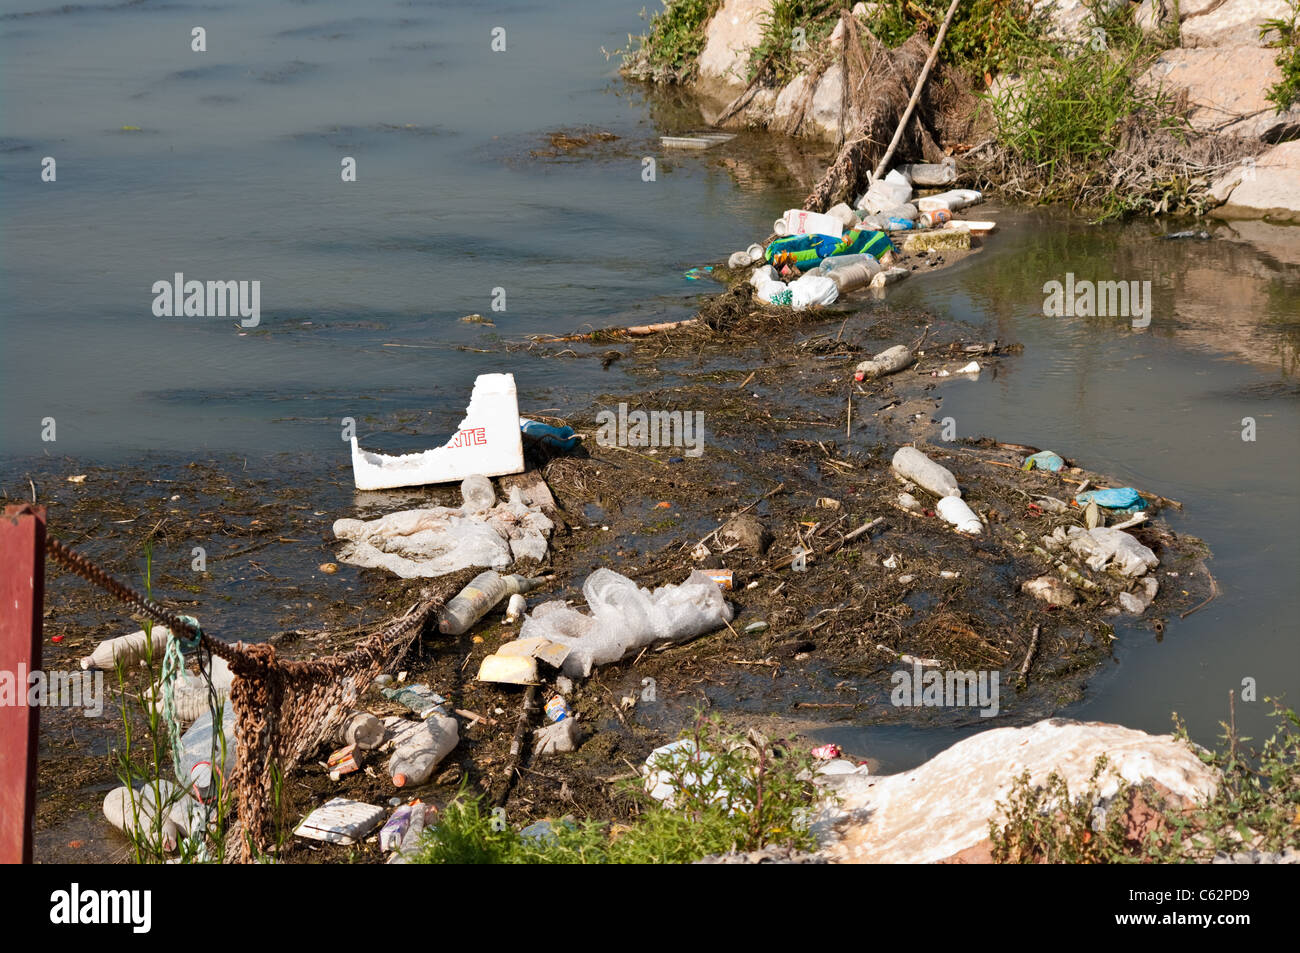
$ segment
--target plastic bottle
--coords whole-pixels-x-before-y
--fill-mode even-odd
[[[424,722],[406,722],[400,726],[395,739],[397,746],[389,762],[388,770],[395,786],[400,787],[419,785],[427,780],[435,768],[459,743],[458,724],[454,718],[435,710]]]
[[[368,750],[377,747],[383,742],[385,730],[381,721],[374,715],[364,711],[354,711],[348,715],[338,733],[338,739],[344,746],[355,744],[359,749]]]
[[[940,163],[922,163],[903,165],[898,168],[915,185],[925,187],[936,187],[949,185],[956,181],[957,176],[955,160],[949,157]]]
[[[870,284],[875,275],[881,272],[882,268],[879,262],[867,256],[869,260],[846,267],[837,268],[829,274],[829,278],[835,283],[841,294]]]
[[[461,490],[463,501],[463,509],[470,511],[479,511],[488,509],[495,505],[496,497],[491,482],[487,477],[477,474],[466,478],[461,485]]]
[[[982,525],[979,519],[961,497],[948,496],[940,499],[937,504],[936,511],[941,518],[953,525],[960,532],[972,535],[979,535],[982,531]]]
[[[916,205],[923,211],[929,211],[937,209],[944,209],[950,212],[958,210],[983,201],[983,194],[977,190],[963,189],[955,189],[935,195],[918,199]]]
[[[516,574],[504,576],[490,569],[478,575],[443,608],[439,620],[439,631],[444,634],[457,635],[464,633],[498,603],[509,595],[523,593],[539,587],[546,581],[541,578],[532,579]]]
[[[100,643],[90,655],[81,659],[80,664],[82,669],[114,670],[119,660],[124,667],[132,667],[147,657],[149,641],[153,643],[152,658],[160,665],[171,633],[167,627],[154,625],[150,637],[142,630]]]
[[[172,688],[176,716],[182,722],[192,722],[210,709],[211,695],[214,691],[219,702],[225,705],[233,682],[233,676],[225,660],[213,655],[207,680],[201,675],[183,673]],[[160,684],[147,689],[144,695],[145,700],[162,708],[163,693]]]
[[[194,802],[187,794],[177,792],[173,784],[163,778],[155,782],[148,782],[133,792],[129,787],[121,786],[110,791],[103,801],[103,814],[112,825],[125,833],[132,831],[143,838],[153,847],[161,846],[165,851],[175,850],[181,836],[188,832],[190,812]],[[158,811],[155,801],[159,796],[167,813],[160,823],[156,820]],[[163,841],[160,846],[155,839]]]
[[[961,493],[955,476],[945,468],[931,460],[922,452],[912,447],[905,446],[899,449],[892,458],[891,467],[899,477],[913,482],[937,497],[960,497]]]
[[[211,711],[202,714],[181,737],[183,760],[177,767],[177,779],[201,803],[213,792],[213,757],[222,758],[222,739],[217,737],[214,751],[213,721]],[[235,733],[236,717],[232,705],[226,704],[223,711],[222,728],[225,755],[218,772],[221,778],[228,777],[236,762],[236,746]]]
[[[920,212],[917,220],[918,224],[933,228],[939,227],[951,220],[951,213],[948,209],[939,208]]]
[[[816,270],[822,274],[828,274],[838,268],[843,268],[848,266],[865,262],[876,262],[874,256],[864,253],[832,256],[823,259]]]

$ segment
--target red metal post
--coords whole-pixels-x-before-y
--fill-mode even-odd
[[[41,669],[45,528],[46,513],[44,507],[26,504],[6,506],[0,521],[0,672],[10,680],[14,696],[0,706],[0,863],[31,863],[36,784],[39,708],[27,706],[27,674]]]

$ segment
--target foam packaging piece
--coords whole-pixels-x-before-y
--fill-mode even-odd
[[[466,413],[456,432],[445,445],[427,451],[395,456],[362,451],[355,437],[350,441],[355,485],[359,490],[376,490],[454,482],[475,474],[491,477],[522,472],[524,468],[522,442],[515,381],[511,373],[481,374],[476,379]]]

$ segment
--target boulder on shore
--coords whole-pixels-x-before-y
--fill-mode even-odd
[[[1032,784],[1042,785],[1054,770],[1065,779],[1072,794],[1086,791],[1098,756],[1106,755],[1110,766],[1099,781],[1099,795],[1106,799],[1118,792],[1120,777],[1135,785],[1151,779],[1186,801],[1201,801],[1215,793],[1220,775],[1201,761],[1194,748],[1167,735],[1153,735],[1111,724],[1052,718],[1021,728],[1009,727],[985,731],[965,739],[911,771],[885,776],[845,776],[836,783],[843,802],[826,810],[817,825],[825,836],[823,853],[833,862],[888,863],[927,863],[939,861],[979,844],[989,835],[989,821],[998,817],[997,801],[1006,801],[1016,778],[1028,769]]]

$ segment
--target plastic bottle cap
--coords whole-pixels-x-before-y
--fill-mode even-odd
[[[398,773],[393,776],[393,782],[395,786],[402,787],[406,784],[407,778],[404,773]]]

